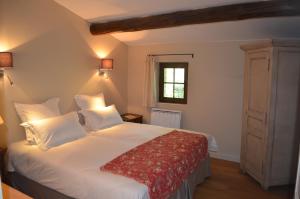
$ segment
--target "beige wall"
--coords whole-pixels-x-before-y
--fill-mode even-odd
[[[173,109],[183,110],[183,128],[206,132],[215,136],[220,146],[220,155],[233,159],[238,159],[240,148],[240,123],[242,95],[242,77],[243,55],[238,47],[238,43],[167,45],[160,45],[129,47],[129,53],[127,57],[127,46],[110,36],[90,36],[87,23],[77,16],[50,0],[13,0],[0,0],[0,51],[12,51],[14,55],[14,68],[6,72],[14,79],[15,86],[10,86],[6,78],[0,78],[0,114],[5,116],[6,126],[0,127],[0,146],[24,138],[24,130],[18,126],[19,120],[13,106],[13,102],[29,103],[34,102],[41,102],[50,97],[57,96],[61,98],[60,106],[63,112],[75,109],[73,96],[78,93],[85,93],[92,94],[103,91],[107,97],[108,103],[116,103],[121,112],[125,112],[127,108],[127,94],[129,111],[145,114],[147,122],[149,117],[148,113],[141,105],[145,60],[147,53],[194,52],[196,57],[192,59],[185,57],[172,57],[161,59],[163,61],[189,61],[189,94],[188,105],[178,105],[162,104],[158,106]],[[99,63],[99,56],[114,58],[115,69],[110,73],[110,79],[106,80],[98,76],[96,67]],[[129,63],[128,84],[128,93],[127,90],[127,58]],[[3,133],[8,129],[8,133]]]
[[[159,107],[183,111],[183,128],[193,130],[200,131],[211,134],[216,138],[220,148],[219,153],[213,155],[230,160],[239,161],[240,150],[241,130],[242,98],[243,74],[244,54],[239,48],[239,42],[223,42],[225,43],[180,44],[160,45],[138,46],[130,46],[128,54],[128,111],[144,114],[146,117],[146,121],[149,121],[149,112],[142,107],[142,100],[145,63],[146,55],[150,53],[195,53],[194,59],[187,57],[161,57],[159,61],[189,61],[189,72],[188,105],[159,104]]]
[[[57,96],[61,98],[60,108],[65,112],[75,109],[73,96],[78,93],[94,94],[102,90],[106,96],[108,104],[115,103],[121,112],[125,112],[127,108],[127,46],[110,36],[92,36],[89,32],[89,25],[83,20],[51,0],[0,0],[0,51],[12,51],[14,54],[14,68],[6,72],[8,73],[14,81],[15,85],[13,87],[9,85],[7,78],[0,78],[1,94],[3,98],[5,106],[0,106],[0,111],[4,116],[8,130],[7,134],[3,133],[3,126],[1,130],[0,145],[5,145],[10,142],[22,139],[24,136],[24,131],[18,126],[19,120],[13,106],[13,102],[21,102],[26,103],[37,102],[41,102],[51,97]],[[110,79],[106,80],[102,77],[98,76],[96,67],[99,65],[99,56],[114,58],[114,69],[110,74]]]

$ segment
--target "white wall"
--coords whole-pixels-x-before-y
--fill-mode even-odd
[[[239,48],[240,42],[224,42],[222,43],[207,43],[154,45],[142,46],[129,46],[128,69],[128,111],[142,114],[146,117],[146,121],[149,121],[149,111],[142,107],[142,100],[144,77],[145,62],[147,54],[166,53],[195,53],[194,59],[187,57],[180,57],[176,56],[160,58],[160,61],[189,61],[188,100],[187,105],[164,104],[160,102],[159,107],[179,110],[183,110],[183,119],[182,128],[204,132],[215,136],[220,148],[219,152],[213,156],[230,160],[239,161],[240,151],[242,103],[244,54]]]
[[[127,46],[109,35],[101,36],[92,36],[89,31],[89,24],[82,19],[51,0],[0,0],[0,51],[12,51],[14,54],[14,68],[7,71],[15,83],[13,87],[9,85],[7,78],[0,78],[1,95],[3,95],[4,104],[0,102],[0,114],[4,115],[6,123],[6,128],[1,127],[0,141],[0,145],[4,146],[13,141],[19,140],[24,138],[24,134],[23,130],[19,125],[19,119],[13,106],[13,102],[31,103],[44,101],[48,98],[56,96],[61,98],[60,106],[63,113],[76,109],[73,99],[73,96],[78,93],[94,94],[102,90],[106,96],[108,104],[115,103],[121,112],[125,112],[127,108]],[[105,80],[97,75],[97,67],[99,64],[99,56],[113,58],[114,60],[114,70],[111,72],[109,80]],[[4,129],[8,129],[8,133],[3,133]]]

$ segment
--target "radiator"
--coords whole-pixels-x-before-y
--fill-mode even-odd
[[[151,113],[151,124],[165,127],[174,128],[180,128],[181,126],[181,111],[169,110],[166,109],[152,108]]]

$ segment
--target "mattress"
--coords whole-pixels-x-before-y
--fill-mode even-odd
[[[85,137],[80,139],[51,149],[47,151],[40,150],[37,146],[27,145],[25,141],[18,142],[10,145],[8,151],[9,159],[8,170],[11,172],[15,171],[28,178],[43,185],[73,198],[92,199],[100,198],[113,199],[121,198],[124,199],[149,199],[148,190],[147,186],[132,179],[106,172],[101,172],[99,168],[123,153],[156,137],[169,133],[173,129],[150,125],[131,123],[124,123],[106,129],[95,132],[91,132]],[[213,151],[217,150],[217,146],[213,137],[209,135],[203,134],[208,138],[209,150]]]

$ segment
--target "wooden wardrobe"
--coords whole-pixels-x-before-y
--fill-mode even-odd
[[[299,99],[300,87],[300,40],[296,41],[286,40],[267,40],[243,45],[240,48],[245,51],[244,84],[243,118],[241,156],[241,169],[253,177],[266,189],[271,186],[295,183],[295,179],[297,167],[300,127],[299,129],[300,103]]]

